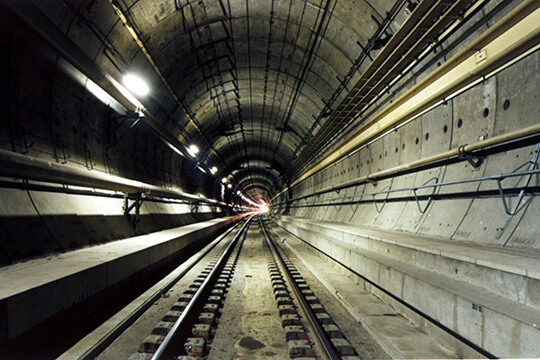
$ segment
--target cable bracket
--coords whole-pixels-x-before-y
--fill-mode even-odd
[[[478,157],[471,154],[473,153],[470,152],[465,150],[465,147],[468,145],[467,144],[459,146],[458,151],[458,158],[464,160],[468,161],[473,167],[475,169],[479,169],[483,162],[483,158]]]

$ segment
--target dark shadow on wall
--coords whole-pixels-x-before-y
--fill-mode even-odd
[[[51,256],[61,253],[125,238],[136,236],[210,220],[225,215],[218,213],[187,213],[185,214],[153,214],[141,215],[136,228],[130,221],[131,217],[120,215],[91,215],[87,216],[71,215],[20,216],[0,217],[0,267],[35,258]]]

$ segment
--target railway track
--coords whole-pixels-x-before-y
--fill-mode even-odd
[[[138,352],[130,356],[129,360],[150,359],[154,360],[173,359],[190,359],[207,355],[216,329],[221,308],[225,299],[228,287],[233,275],[242,244],[242,238],[251,221],[251,216],[244,224],[229,243],[222,254],[214,257],[188,288],[182,294],[168,312],[154,328],[151,335],[142,343]]]
[[[267,251],[267,262],[276,300],[289,349],[290,358],[311,358],[359,360],[358,354],[316,296],[295,266],[279,246],[265,226],[259,218],[259,222],[264,239],[264,245]]]
[[[232,228],[217,238],[166,277],[168,285],[161,286],[150,294],[116,329],[97,341],[91,336],[90,347],[76,355],[69,350],[58,359],[85,359],[108,360],[114,359],[145,360],[175,359],[180,360],[207,360],[241,358],[258,359],[342,359],[346,360],[388,358],[388,353],[398,354],[372,325],[366,326],[364,320],[353,317],[343,306],[336,291],[329,294],[328,279],[335,275],[331,264],[326,265],[314,254],[304,253],[301,246],[290,239],[285,243],[284,231],[260,218],[255,222],[251,216],[247,221]],[[401,314],[378,300],[369,300],[366,295],[357,306],[369,308],[369,316],[377,316],[376,325],[389,326],[398,342],[410,336],[426,350],[422,354],[436,354],[440,358],[456,356],[414,333],[415,328],[402,330],[409,325]],[[334,276],[337,286],[357,286]]]
[[[249,225],[250,218],[244,225],[229,244],[222,255],[214,258],[165,315],[142,344],[138,352],[132,355],[128,360],[156,360],[171,359],[186,360],[205,357],[210,353],[213,338],[218,330],[219,317],[238,259],[242,245],[242,237]],[[259,225],[263,244],[267,258],[267,265],[289,355],[293,359],[317,358],[354,360],[359,359],[357,352],[346,338],[294,265],[276,243],[260,218]]]
[[[182,275],[182,279],[154,302],[152,307],[131,326],[115,339],[111,339],[107,348],[98,354],[87,352],[83,359],[107,360],[111,359],[148,360],[174,359],[181,360],[265,357],[271,359],[337,359],[354,360],[362,358],[357,353],[358,339],[351,342],[337,324],[348,316],[342,314],[339,321],[333,319],[329,313],[335,310],[335,303],[330,312],[325,306],[326,300],[319,298],[306,279],[288,257],[287,252],[267,228],[264,220],[254,221],[250,218],[243,224],[223,235],[202,251],[192,265]],[[359,327],[355,321],[350,319],[348,336],[352,327]],[[373,357],[381,357],[382,351]]]

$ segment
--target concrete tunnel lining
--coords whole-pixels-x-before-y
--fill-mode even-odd
[[[6,228],[0,237],[0,274],[51,256],[62,258],[80,251],[96,250],[126,239],[237,216],[242,206],[271,201],[272,217],[324,253],[331,255],[424,311],[444,325],[500,357],[536,357],[539,281],[536,263],[540,249],[538,237],[537,126],[539,83],[538,4],[529,0],[483,2],[456,0],[450,5],[466,9],[451,24],[448,36],[413,44],[426,46],[420,58],[381,92],[359,117],[352,116],[362,101],[350,91],[404,23],[413,26],[425,16],[413,17],[418,8],[446,10],[432,1],[340,1],[264,2],[216,1],[190,2],[158,1],[70,0],[43,2],[21,0],[19,9],[32,9],[25,22],[1,0],[4,39],[0,43],[0,100],[6,111],[0,126],[0,152],[65,169],[71,167],[90,177],[117,176],[121,187],[107,190],[91,183],[72,183],[22,166],[19,173],[13,162],[3,162],[0,221]],[[487,63],[495,73],[482,73],[462,92],[441,98],[432,90],[434,106],[420,109],[407,119],[397,114],[389,126],[383,119],[401,103],[409,110],[419,108],[422,83],[448,70],[449,77],[437,77],[437,92],[455,81],[455,57],[495,29],[502,29],[501,45],[470,50],[471,74]],[[130,99],[114,86],[129,69],[146,78],[152,91],[146,98]],[[411,321],[450,348],[455,346],[417,316],[407,314]],[[451,152],[454,160],[415,167],[410,165]],[[470,147],[516,133],[516,139],[479,149]],[[153,197],[143,189],[125,190],[126,181],[153,187]],[[336,108],[347,114],[341,127],[330,121]],[[109,94],[100,99],[93,94],[91,78]],[[480,322],[470,303],[488,308]],[[425,302],[437,297],[451,312]],[[192,144],[199,146],[199,156],[191,156],[186,150]],[[3,306],[1,317],[22,315]],[[528,15],[512,22],[508,16],[520,11]],[[36,32],[38,18],[47,22],[46,30]],[[24,333],[1,330],[2,339]],[[507,335],[506,328],[519,329],[520,336]],[[366,57],[355,72],[349,73],[361,56]],[[515,171],[519,176],[490,178]],[[350,225],[350,231],[325,232]],[[400,278],[404,286],[386,286]],[[75,57],[86,62],[78,71]],[[491,58],[499,50],[504,58]]]

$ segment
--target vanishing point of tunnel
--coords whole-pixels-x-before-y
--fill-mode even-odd
[[[0,253],[0,359],[267,359],[540,358],[540,200],[540,32],[540,0],[0,0]]]

